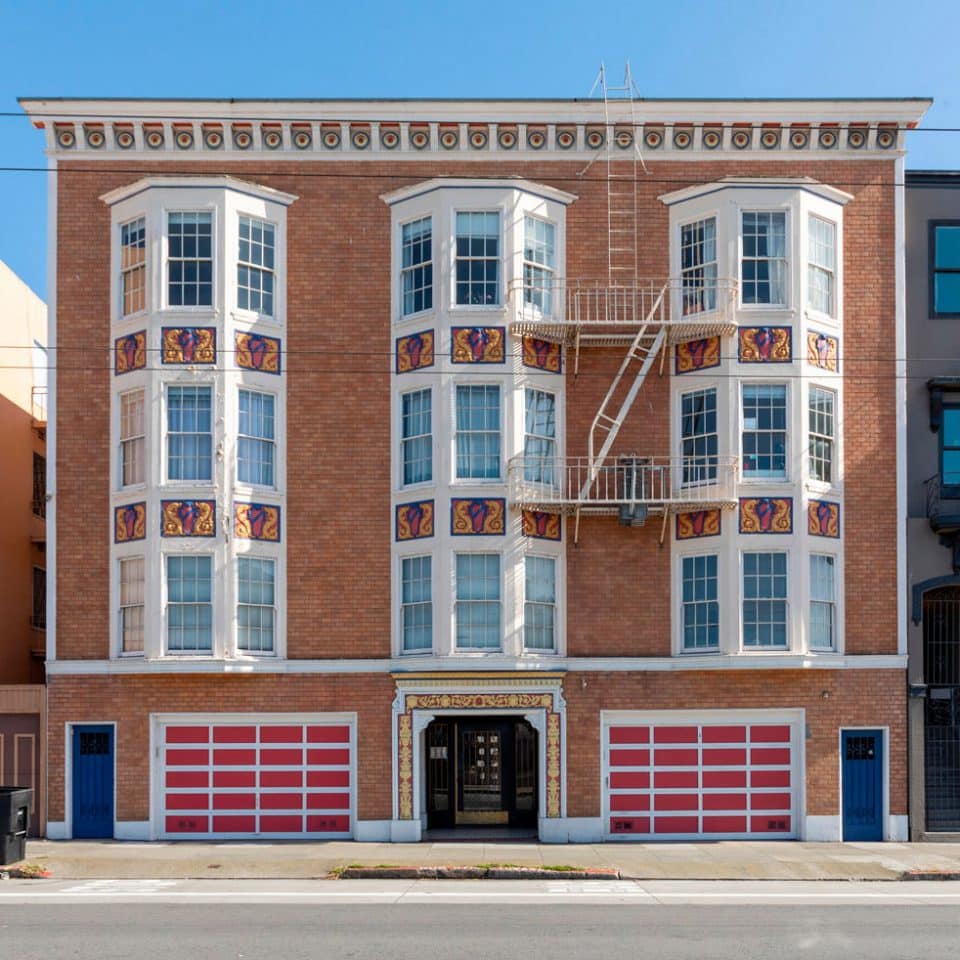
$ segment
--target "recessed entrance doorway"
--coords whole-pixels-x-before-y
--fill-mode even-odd
[[[445,717],[434,720],[426,730],[427,827],[431,830],[452,830],[479,836],[500,831],[536,830],[538,807],[538,762],[537,733],[527,721],[517,717],[488,716],[484,717]]]

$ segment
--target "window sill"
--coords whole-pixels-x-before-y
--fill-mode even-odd
[[[246,311],[238,309],[230,312],[230,317],[233,321],[247,325],[265,324],[278,329],[283,327],[283,322],[274,316],[262,314],[252,311]]]
[[[149,485],[145,482],[123,486],[114,490],[112,495],[114,499],[125,499],[132,495],[143,493],[149,489]]]
[[[804,313],[806,320],[812,325],[829,327],[834,330],[840,329],[840,323],[839,319],[819,312],[814,310],[807,309]]]
[[[402,314],[395,317],[394,322],[394,326],[400,326],[409,323],[421,323],[435,316],[436,310],[432,307],[415,313],[407,314]]]
[[[115,326],[120,326],[128,324],[138,324],[143,322],[149,316],[151,312],[148,307],[131,314],[124,315],[116,317],[113,322]]]

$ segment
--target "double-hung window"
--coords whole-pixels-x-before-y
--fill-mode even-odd
[[[121,486],[127,486],[143,483],[145,479],[145,394],[143,388],[120,394],[120,462]]]
[[[708,311],[716,309],[717,275],[716,219],[712,217],[681,226],[681,249],[682,311],[684,315]]]
[[[556,484],[556,400],[554,393],[527,387],[525,395],[524,479],[529,482],[544,483],[552,486]]]
[[[273,653],[275,641],[275,560],[266,558],[238,557],[237,562],[238,592],[237,597],[237,646],[239,650],[248,653]]]
[[[780,552],[744,552],[743,557],[743,646],[749,648],[787,649],[787,554]]]
[[[941,223],[933,222],[931,226],[931,274],[930,291],[932,316],[960,317],[960,222]]]
[[[401,582],[401,614],[402,646],[403,652],[432,650],[432,627],[433,623],[432,592],[432,557],[427,556],[406,557],[402,559]]]
[[[809,390],[809,458],[811,478],[826,483],[833,482],[833,458],[835,431],[835,395],[833,391],[812,385]]]
[[[406,317],[432,308],[433,288],[432,239],[432,218],[428,216],[402,226],[401,255],[402,316]]]
[[[254,311],[271,318],[274,313],[274,285],[275,229],[273,224],[241,215],[239,219],[239,244],[237,272],[237,303],[239,309]]]
[[[527,650],[551,651],[556,648],[556,558],[533,556],[526,556],[525,561],[524,645]]]
[[[786,479],[787,413],[786,386],[782,384],[743,384],[742,389],[742,452],[744,477],[752,479]]]
[[[499,385],[458,385],[456,389],[456,479],[500,479],[501,434],[500,391]]]
[[[753,212],[743,211],[742,216],[742,232],[741,287],[743,304],[786,305],[787,260],[786,255],[786,212]]]
[[[500,214],[496,212],[458,212],[456,218],[455,301],[457,305],[486,306],[496,306],[501,303],[500,280]]]
[[[944,403],[940,431],[940,459],[941,493],[948,496],[952,499],[960,497],[960,402]]]
[[[142,653],[144,649],[144,592],[145,578],[143,557],[130,557],[119,560],[119,619],[120,649],[123,654]]]
[[[239,392],[239,423],[237,447],[237,475],[240,482],[269,487],[274,487],[275,437],[275,397],[271,394],[242,389]]]
[[[213,590],[212,557],[208,555],[167,555],[166,560],[167,582],[167,649],[169,653],[211,653],[213,648]]]
[[[553,224],[527,215],[524,219],[524,303],[536,308],[544,316],[551,315],[553,307],[553,287],[555,264],[555,229]]]
[[[146,309],[146,266],[145,217],[121,225],[121,307],[123,316],[130,316]]]
[[[828,555],[810,554],[810,599],[809,644],[811,649],[820,650],[835,650],[836,612],[835,565],[835,557]]]
[[[815,310],[830,317],[835,316],[836,231],[836,225],[812,214],[808,219],[808,298],[810,306]]]
[[[719,645],[718,555],[687,556],[682,559],[682,646],[684,651],[717,650]]]
[[[179,306],[211,306],[213,302],[212,214],[208,212],[171,212],[168,216],[168,305],[172,307]]]
[[[432,433],[432,391],[428,388],[403,394],[401,398],[401,411],[402,481],[404,485],[429,482],[433,480],[432,473],[433,462],[432,453],[433,442]]]
[[[718,433],[717,428],[717,392],[714,387],[682,394],[681,400],[681,434],[683,465],[682,469],[684,485],[715,482],[717,478]]]
[[[501,642],[501,599],[500,554],[456,554],[456,571],[455,632],[457,649],[499,649]]]
[[[208,386],[174,386],[170,385],[167,394],[167,471],[169,480],[196,481],[212,481],[212,388]]]

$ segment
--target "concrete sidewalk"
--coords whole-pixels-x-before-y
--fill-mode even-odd
[[[574,868],[614,868],[625,879],[773,880],[896,880],[912,873],[960,875],[960,844],[747,842],[637,844],[633,843],[561,845],[526,843],[443,842],[407,844],[339,842],[213,843],[187,842],[28,841],[26,863],[45,868],[55,879],[139,879],[172,878],[291,879],[320,878],[346,866],[568,866]]]

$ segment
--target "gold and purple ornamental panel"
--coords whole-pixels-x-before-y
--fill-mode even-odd
[[[281,506],[256,503],[234,503],[234,532],[237,539],[243,539],[279,543],[281,539]]]
[[[807,362],[811,365],[832,372],[838,372],[838,339],[816,331],[808,331],[807,336]]]
[[[276,375],[281,374],[281,339],[243,332],[236,332],[235,337],[235,354],[237,367],[254,371]]]
[[[114,349],[115,376],[146,368],[146,331],[140,331],[116,339]]]
[[[522,361],[524,366],[539,369],[543,371],[558,374],[562,372],[562,345],[530,336],[523,336],[522,341]]]
[[[184,537],[211,538],[216,535],[216,508],[214,500],[194,500],[161,500],[161,516],[162,526],[161,533],[163,537]]]
[[[395,516],[395,540],[401,542],[433,537],[434,533],[434,500],[400,504],[396,507]]]
[[[139,502],[116,507],[114,511],[114,542],[118,544],[146,539],[146,502]]]
[[[213,365],[216,361],[216,327],[164,327],[162,331],[162,360],[163,364],[184,365]]]
[[[454,364],[501,364],[505,362],[505,335],[506,331],[504,327],[451,327],[451,359]]]
[[[793,498],[752,497],[739,499],[739,533],[744,534],[791,534],[793,530]]]
[[[720,337],[714,336],[677,344],[675,350],[675,374],[683,374],[716,367],[721,364],[721,344]]]
[[[522,510],[522,531],[524,536],[532,538],[559,542],[562,538],[562,519],[560,515],[536,510]]]
[[[676,514],[676,537],[678,541],[717,536],[721,535],[721,509],[716,509],[680,513]]]
[[[435,336],[433,330],[429,330],[397,338],[396,343],[396,372],[399,374],[433,366],[434,362],[434,350]]]
[[[451,502],[451,536],[505,536],[505,525],[506,503],[505,498],[453,498]]]
[[[808,533],[814,536],[839,539],[840,535],[840,503],[820,500],[811,500],[808,505]]]
[[[738,332],[739,358],[740,363],[789,363],[792,359],[792,329],[788,327],[760,326],[762,327],[740,327]]]

